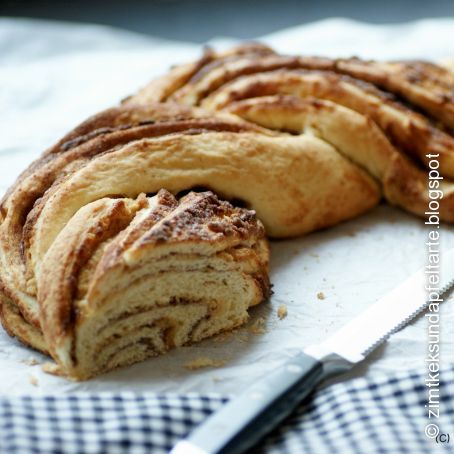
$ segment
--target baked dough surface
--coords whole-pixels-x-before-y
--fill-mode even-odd
[[[440,217],[444,222],[454,223],[454,73],[449,62],[438,65],[426,62],[380,62],[280,55],[260,44],[250,44],[221,53],[208,49],[199,61],[176,67],[116,106],[90,118],[61,139],[21,174],[0,203],[0,318],[6,330],[26,344],[52,356],[64,374],[77,379],[84,379],[235,327],[246,321],[248,308],[268,298],[270,291],[268,272],[269,254],[266,237],[285,238],[309,233],[364,214],[383,200],[424,218],[428,203],[428,154],[436,155],[440,164]]]

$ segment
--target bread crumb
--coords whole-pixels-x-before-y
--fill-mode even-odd
[[[30,374],[29,380],[30,384],[32,384],[34,386],[38,386],[38,380],[35,376],[31,375]]]
[[[319,255],[316,253],[311,252],[311,253],[308,254],[311,256],[317,258],[319,258]]]
[[[266,321],[263,317],[260,317],[250,326],[249,331],[254,334],[262,334],[266,333],[265,325]]]
[[[207,367],[220,367],[224,365],[225,361],[220,360],[216,360],[206,357],[200,357],[188,362],[183,366],[189,369],[194,370]]]
[[[22,363],[30,366],[34,366],[40,364],[39,361],[32,357],[28,358],[20,361],[22,362]]]
[[[324,300],[325,298],[325,294],[322,292],[318,292],[317,294],[317,298],[320,300]]]
[[[352,232],[347,232],[347,235],[351,237],[356,237],[357,235],[357,233],[355,232],[350,231]]]
[[[246,332],[241,332],[237,337],[238,341],[242,343],[247,343],[249,338],[249,334]]]
[[[281,320],[285,318],[288,314],[287,306],[285,304],[281,304],[278,308],[277,313],[279,319]]]
[[[44,372],[52,375],[59,376],[63,376],[63,374],[58,365],[54,363],[46,362],[48,363],[43,364],[42,369]]]
[[[219,333],[214,339],[215,342],[224,342],[228,340],[233,335],[233,331],[226,331]]]

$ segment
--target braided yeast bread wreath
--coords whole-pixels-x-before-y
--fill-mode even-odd
[[[269,297],[267,234],[272,237],[291,237],[327,227],[367,212],[385,197],[389,202],[423,217],[428,205],[427,179],[429,162],[427,154],[437,155],[443,177],[440,216],[445,222],[454,222],[454,142],[453,73],[446,67],[420,62],[385,63],[305,57],[282,57],[263,45],[247,45],[222,53],[207,51],[198,62],[176,67],[120,104],[87,120],[63,138],[23,172],[1,201],[0,237],[1,320],[8,332],[27,344],[52,356],[66,375],[81,380],[240,325],[247,319],[247,309]],[[205,192],[186,192],[203,187]],[[241,201],[246,208],[234,207]]]

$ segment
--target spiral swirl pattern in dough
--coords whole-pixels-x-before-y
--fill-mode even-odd
[[[243,324],[249,307],[266,299],[269,294],[267,236],[289,237],[308,233],[355,217],[375,207],[382,199],[424,218],[428,203],[427,179],[430,154],[439,157],[441,177],[440,219],[454,223],[454,74],[448,66],[424,62],[382,62],[279,55],[264,45],[250,44],[219,53],[208,49],[199,61],[177,67],[112,108],[88,119],[60,140],[19,176],[0,204],[0,316],[7,331],[29,345],[51,355],[65,374],[81,380]]]

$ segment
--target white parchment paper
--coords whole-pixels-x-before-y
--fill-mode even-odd
[[[269,302],[252,311],[251,324],[260,316],[266,320],[264,334],[253,334],[248,326],[231,335],[224,335],[100,377],[84,383],[75,383],[43,373],[40,366],[48,359],[22,346],[0,329],[0,394],[55,394],[82,391],[137,390],[186,392],[190,391],[232,393],[275,367],[302,347],[321,340],[426,263],[427,232],[421,220],[385,205],[381,205],[364,216],[328,230],[297,239],[272,243],[271,275],[275,293]],[[166,71],[170,65],[195,59],[201,50],[198,45],[165,41],[104,27],[25,20],[0,19],[0,193],[4,192],[20,172],[48,146],[89,115],[114,104],[153,77]],[[260,39],[282,52],[340,56],[357,55],[366,58],[424,58],[437,60],[453,56],[454,20],[429,20],[408,24],[388,26],[373,26],[340,19],[332,19],[282,31]],[[422,317],[392,338],[344,379],[361,374],[378,374],[399,369],[425,368],[427,321]],[[442,363],[454,361],[454,300],[442,307]],[[221,367],[189,370],[184,365],[201,356],[224,362]],[[442,230],[442,250],[454,247],[454,229],[444,226]],[[211,43],[222,48],[236,42],[229,38],[217,38]],[[281,321],[277,316],[277,309],[282,303],[288,307],[288,316]],[[41,364],[30,366],[30,357]],[[317,297],[319,291],[325,295],[324,300]]]

